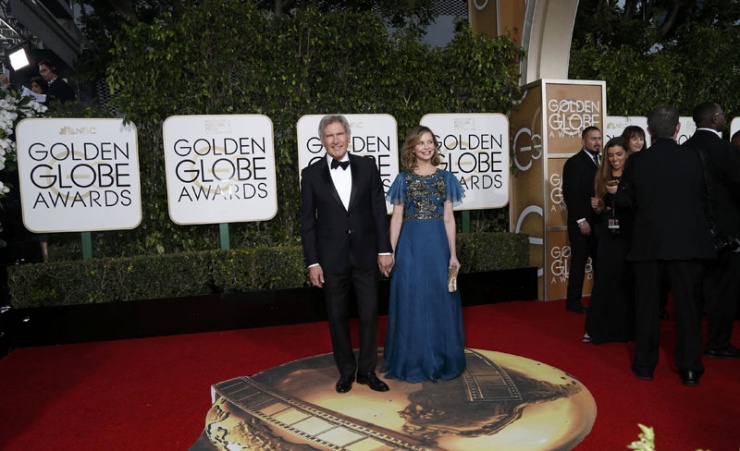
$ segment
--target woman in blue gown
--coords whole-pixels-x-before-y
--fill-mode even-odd
[[[386,377],[416,383],[428,380],[450,380],[461,374],[465,367],[463,318],[459,291],[448,291],[448,269],[459,269],[455,245],[456,227],[452,206],[459,204],[464,196],[464,190],[452,173],[436,168],[441,160],[437,139],[428,127],[416,126],[409,134],[402,150],[402,163],[407,170],[399,174],[394,181],[387,196],[393,207],[390,229],[391,241],[395,256],[395,263],[391,276],[389,314],[382,370]]]

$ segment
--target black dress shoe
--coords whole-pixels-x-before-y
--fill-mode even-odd
[[[653,380],[653,371],[638,367],[634,365],[631,368],[631,369],[633,373],[638,378],[642,380],[646,380],[651,381]]]
[[[362,375],[358,374],[357,379],[357,384],[363,384],[367,385],[370,389],[375,391],[382,392],[389,391],[389,387],[374,374],[373,372]]]
[[[685,386],[696,386],[699,384],[699,380],[702,373],[701,371],[692,370],[684,369],[679,369],[679,374],[681,378],[682,384]]]
[[[341,377],[337,383],[336,386],[336,391],[339,393],[346,393],[350,391],[351,390],[354,379],[354,378],[350,376],[348,377]]]
[[[586,313],[588,309],[584,306],[579,304],[580,305],[567,305],[566,303],[566,310],[581,314]]]
[[[728,345],[721,349],[715,350],[707,349],[706,355],[710,357],[721,358],[740,358],[740,349],[728,344]]]

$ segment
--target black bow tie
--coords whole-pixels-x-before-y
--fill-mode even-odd
[[[349,160],[343,161],[339,161],[335,159],[332,159],[331,165],[331,169],[336,169],[336,168],[341,166],[342,168],[346,170],[350,163],[350,161]]]

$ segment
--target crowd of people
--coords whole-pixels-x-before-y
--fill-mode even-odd
[[[740,290],[740,149],[720,137],[725,125],[724,111],[716,102],[698,104],[692,115],[698,130],[683,146],[676,142],[680,127],[678,111],[669,105],[655,108],[648,117],[649,147],[644,129],[632,125],[602,146],[602,131],[593,126],[582,130],[582,150],[567,160],[563,170],[563,192],[567,209],[571,257],[566,309],[586,314],[584,343],[636,342],[631,370],[639,379],[652,380],[659,353],[660,319],[665,317],[669,289],[677,332],[675,359],[683,385],[697,385],[704,370],[701,357],[740,358],[740,350],[730,344]],[[335,391],[346,394],[355,381],[381,393],[390,389],[377,375],[377,274],[390,276],[390,302],[382,368],[383,377],[415,383],[457,378],[465,369],[464,336],[460,296],[449,278],[461,266],[456,255],[453,207],[461,202],[465,192],[452,173],[438,168],[441,159],[438,141],[430,128],[418,125],[409,132],[400,154],[404,170],[397,176],[386,195],[394,210],[388,224],[382,182],[374,162],[347,153],[351,126],[343,115],[328,115],[321,119],[318,132],[327,156],[302,170],[301,189],[302,241],[311,284],[324,290],[335,363],[339,374]],[[356,357],[350,336],[349,315],[352,292],[357,299],[360,351]],[[582,301],[584,272],[590,256],[594,273],[594,283],[588,308]],[[702,344],[701,321],[703,311],[708,319],[706,346]]]
[[[682,384],[696,386],[704,370],[701,357],[740,358],[740,350],[729,343],[740,300],[740,172],[740,148],[721,137],[726,124],[724,111],[718,103],[706,102],[695,107],[692,117],[697,127],[695,134],[681,146],[676,141],[680,128],[678,110],[668,106],[655,107],[647,119],[652,144],[646,148],[646,134],[639,126],[628,126],[621,136],[611,139],[601,150],[601,130],[592,126],[582,132],[582,150],[567,160],[563,170],[563,193],[568,212],[567,224],[571,250],[571,261],[566,303],[567,310],[586,314],[583,342],[598,344],[609,342],[635,342],[635,351],[631,370],[639,379],[652,380],[659,353],[660,319],[668,317],[666,306],[670,291],[676,328],[675,358]],[[582,302],[584,272],[589,256],[592,263],[594,281],[588,308]],[[703,312],[707,319],[706,343],[702,341],[701,320]]]
[[[55,63],[50,60],[43,60],[37,63],[36,69],[39,75],[34,75],[25,83],[18,85],[12,83],[10,77],[4,73],[0,74],[0,83],[7,88],[17,89],[23,95],[33,96],[38,102],[48,106],[52,106],[56,103],[64,103],[76,99],[76,95],[74,90],[66,80],[60,76],[60,72]]]

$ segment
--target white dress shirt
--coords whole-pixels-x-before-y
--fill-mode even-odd
[[[334,158],[327,153],[327,163],[329,166],[331,178],[343,204],[346,210],[349,210],[349,205],[352,187],[352,181],[351,170],[349,166],[344,170],[341,166],[331,170],[331,164]],[[346,153],[341,161],[349,161],[349,157]]]

